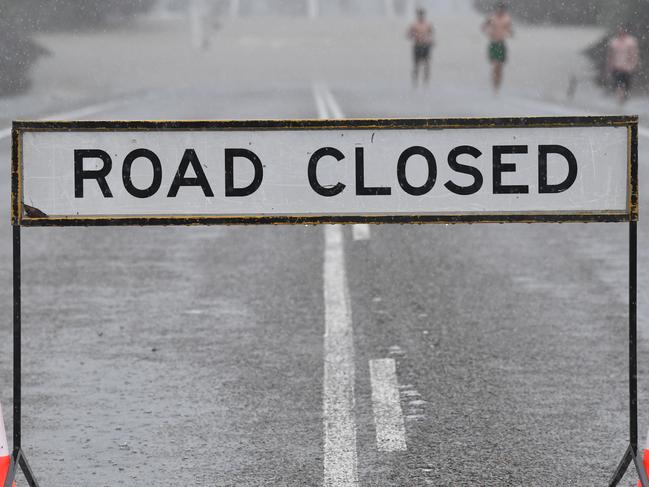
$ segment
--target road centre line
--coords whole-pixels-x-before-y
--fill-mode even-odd
[[[322,83],[314,83],[313,90],[320,117],[325,119],[331,116],[335,119],[342,119],[346,117],[339,104],[328,87]],[[369,240],[371,236],[370,226],[366,224],[354,224],[352,227],[353,240],[360,241]]]
[[[337,119],[341,119],[346,118],[340,106],[331,92],[325,84],[321,85],[322,93],[328,105],[330,113],[332,114],[333,118]]]
[[[394,359],[387,359],[369,360],[372,392],[372,399],[375,422],[377,450],[384,452],[407,451],[405,428],[396,373],[396,363]]]
[[[353,240],[358,241],[365,241],[370,239],[370,226],[367,224],[354,224],[352,230]]]
[[[350,302],[345,269],[344,244],[342,227],[338,225],[326,225],[325,230],[324,290],[325,316],[323,416],[324,432],[324,487],[350,487],[358,485],[358,468],[356,434],[354,382],[355,378],[353,332]]]
[[[321,88],[319,84],[314,84],[312,88],[313,94],[315,101],[318,113],[319,118],[323,119],[327,119],[330,117],[326,102],[321,91]]]
[[[340,225],[325,225],[325,248],[323,273],[325,314],[323,402],[324,456],[324,487],[353,487],[358,485],[358,468],[355,411],[355,373],[352,316],[345,267],[343,230]],[[328,118],[327,106],[320,87],[314,84],[313,93],[320,118]]]

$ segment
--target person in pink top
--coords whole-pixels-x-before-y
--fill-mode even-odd
[[[632,82],[632,78],[639,64],[639,46],[637,38],[630,34],[626,26],[620,25],[615,36],[611,38],[608,45],[607,68],[608,72],[611,77],[616,89],[617,96],[620,104],[624,104],[628,97]]]
[[[417,11],[417,16],[416,20],[410,27],[408,31],[408,37],[413,43],[413,73],[412,71],[413,84],[416,86],[418,82],[420,69],[423,65],[423,74],[424,82],[428,82],[430,78],[430,59],[431,53],[434,43],[434,32],[432,24],[426,18],[426,11],[420,7]]]

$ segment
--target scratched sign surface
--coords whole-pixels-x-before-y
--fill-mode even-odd
[[[422,220],[468,220],[486,216],[497,222],[500,216],[529,216],[532,220],[541,215],[553,219],[607,215],[618,220],[633,218],[632,123],[593,125],[501,126],[433,127],[428,124],[405,126],[358,121],[356,126],[316,124],[286,130],[279,122],[272,128],[231,127],[207,124],[202,129],[149,125],[145,127],[111,129],[109,121],[104,129],[51,124],[38,130],[19,124],[13,141],[20,146],[16,153],[17,198],[15,212],[19,220],[89,220],[105,218],[249,218],[319,218],[324,221],[386,218]]]

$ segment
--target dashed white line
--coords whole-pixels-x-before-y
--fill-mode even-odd
[[[369,240],[371,235],[370,226],[367,224],[357,224],[352,226],[352,231],[353,239],[356,241],[364,241]]]
[[[376,441],[378,450],[384,452],[406,451],[407,447],[403,414],[400,403],[400,398],[396,374],[396,363],[394,359],[380,359],[369,361],[372,391],[372,399],[376,430]]]
[[[324,487],[350,487],[358,485],[358,466],[356,443],[355,401],[354,390],[355,375],[352,319],[346,277],[342,228],[337,225],[327,225],[325,229],[324,290],[325,315],[324,366],[323,420],[324,428]]]
[[[333,118],[337,119],[341,119],[346,118],[340,106],[331,92],[326,85],[321,85],[321,91],[328,105],[328,107]]]
[[[324,98],[321,90],[321,86],[318,84],[314,84],[312,88],[313,94],[315,101],[318,113],[319,118],[324,119],[329,119],[329,114],[326,102]]]

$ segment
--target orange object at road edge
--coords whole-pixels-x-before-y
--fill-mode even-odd
[[[4,486],[6,478],[9,472],[11,465],[11,456],[7,441],[5,425],[4,424],[4,418],[2,412],[2,407],[0,403],[0,486]],[[15,482],[12,483],[13,487],[17,487],[16,486]]]
[[[643,450],[643,460],[642,465],[646,474],[649,476],[649,449],[647,448]],[[639,479],[636,487],[643,487],[642,483]]]

